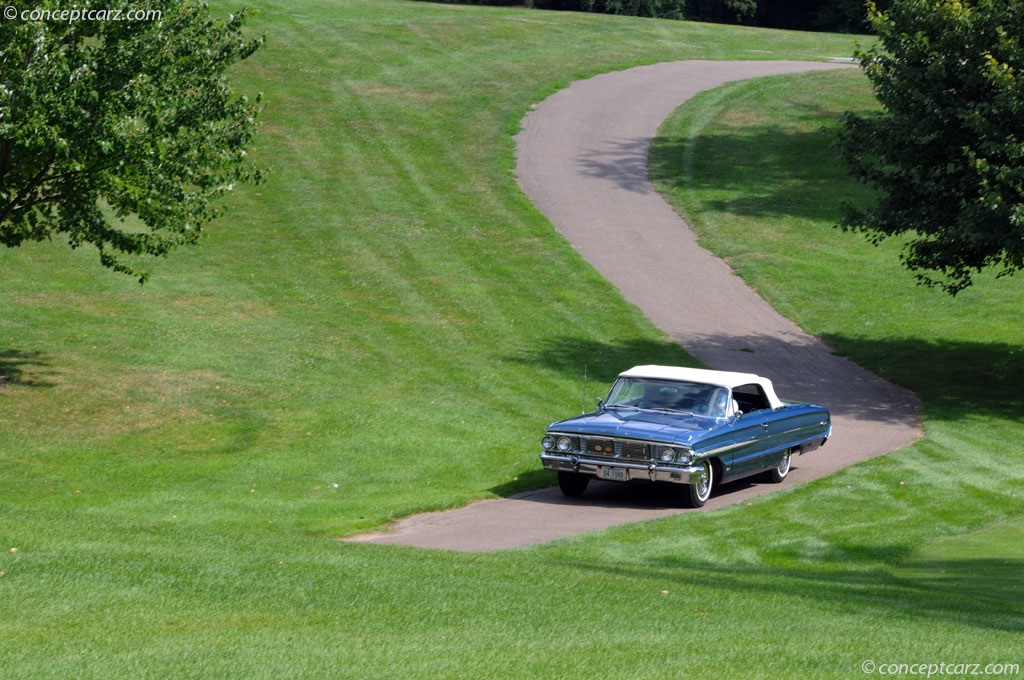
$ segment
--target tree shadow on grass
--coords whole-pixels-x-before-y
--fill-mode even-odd
[[[816,611],[827,607],[846,612],[851,606],[868,616],[873,610],[881,617],[900,617],[930,621],[938,620],[983,629],[1007,631],[1024,631],[1024,609],[1021,598],[1019,573],[1024,572],[1024,561],[1017,559],[1004,560],[984,558],[944,564],[945,574],[938,578],[926,575],[919,578],[893,574],[884,566],[871,567],[853,560],[822,568],[802,564],[791,568],[766,565],[733,565],[704,563],[677,556],[668,556],[639,566],[612,566],[604,562],[576,562],[576,568],[604,577],[660,580],[668,591],[705,591],[709,598],[706,608],[714,615],[714,593],[724,591],[753,595],[759,598],[778,596],[804,601]]]
[[[856,192],[864,191],[850,177],[834,149],[835,131],[823,128],[807,131],[772,126],[703,135],[697,140],[675,137],[618,139],[609,141],[606,148],[585,152],[576,162],[584,175],[614,182],[620,189],[633,193],[651,193],[655,182],[673,191],[727,192],[735,188],[735,196],[709,200],[705,207],[712,211],[724,211],[748,217],[788,216],[812,220],[839,220],[839,200],[821,200],[836,195],[836,186],[842,186]],[[700,165],[698,171],[690,165]]]
[[[52,387],[53,383],[43,377],[48,373],[49,361],[43,353],[36,351],[30,352],[13,349],[0,350],[0,391],[11,385],[16,385],[28,387]]]
[[[833,147],[836,132],[822,127],[808,132],[771,126],[702,135],[698,141],[676,137],[660,138],[652,144],[649,165],[649,177],[670,191],[725,192],[736,192],[728,197],[707,200],[706,209],[749,217],[772,217],[785,216],[814,221],[838,222],[841,200],[850,199],[849,193],[867,193],[864,188],[852,181]]]
[[[876,339],[830,334],[821,338],[839,353],[855,359],[862,365],[915,392],[921,399],[930,418],[951,421],[973,416],[987,416],[1018,420],[1024,413],[1024,345],[993,342],[961,342],[912,338]]]

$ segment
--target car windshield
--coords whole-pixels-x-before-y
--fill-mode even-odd
[[[605,402],[605,408],[630,408],[689,413],[697,415],[720,418],[726,416],[729,393],[727,388],[698,383],[644,378],[619,378],[613,386]]]

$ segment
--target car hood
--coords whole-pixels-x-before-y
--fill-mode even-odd
[[[595,412],[586,414],[551,424],[548,430],[573,434],[583,434],[597,436],[649,439],[668,442],[689,443],[716,425],[716,419],[680,413],[645,410],[619,409],[605,409]]]

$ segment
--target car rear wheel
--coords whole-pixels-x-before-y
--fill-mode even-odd
[[[589,482],[589,476],[577,473],[565,471],[558,471],[558,485],[563,494],[570,497],[576,497],[583,494]]]
[[[681,492],[683,504],[688,507],[695,508],[702,507],[710,497],[714,479],[713,467],[710,460],[704,460],[699,463],[702,469],[701,478],[697,483],[684,485]]]
[[[778,465],[767,472],[766,475],[769,481],[773,483],[781,483],[789,474],[791,467],[791,458],[792,450],[787,450]]]

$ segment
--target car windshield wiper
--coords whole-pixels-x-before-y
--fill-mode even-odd
[[[630,404],[617,403],[615,404],[606,404],[604,408],[626,408],[636,410],[638,411],[641,410],[638,406]]]

